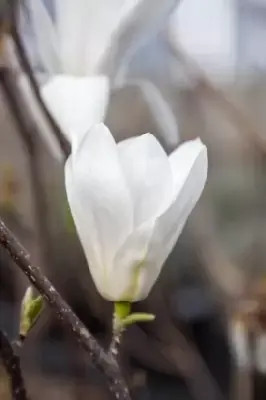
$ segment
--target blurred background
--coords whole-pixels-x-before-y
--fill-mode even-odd
[[[176,125],[179,142],[200,136],[208,148],[210,164],[208,182],[203,195],[191,216],[155,287],[147,300],[134,305],[134,309],[156,313],[155,323],[130,327],[122,340],[121,365],[135,399],[147,400],[198,399],[262,399],[266,394],[266,328],[265,323],[266,277],[265,273],[266,251],[266,133],[265,129],[266,79],[266,0],[184,0],[171,9],[154,34],[143,34],[137,47],[136,30],[127,35],[127,28],[120,34],[111,70],[118,82],[112,89],[105,122],[118,140],[148,132],[155,134],[169,153],[174,148],[173,141],[169,140],[153,91],[143,92],[143,85],[151,84],[163,95]],[[108,346],[111,335],[112,308],[96,291],[72,222],[65,195],[63,167],[31,123],[22,130],[3,83],[0,85],[0,215],[54,284],[104,347]],[[103,377],[92,367],[88,358],[64,331],[46,308],[21,349],[21,361],[31,399],[69,400],[110,399]],[[28,283],[0,248],[0,325],[14,341],[17,337],[21,300]],[[41,69],[37,61],[33,30],[28,22],[20,32],[27,45],[29,59],[34,71]],[[4,371],[0,367],[0,400],[11,399]],[[44,2],[52,14],[52,0]],[[1,75],[1,82],[5,81],[7,75]],[[106,72],[111,64],[105,63]]]

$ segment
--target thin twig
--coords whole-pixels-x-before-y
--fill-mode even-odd
[[[115,332],[112,337],[112,339],[109,348],[109,353],[117,360],[119,352],[119,350],[121,343],[121,338],[122,332]]]
[[[29,400],[29,396],[27,394],[25,387],[24,382],[21,371],[20,365],[20,361],[18,357],[15,353],[13,348],[6,334],[0,329],[0,356],[7,374],[10,380],[12,395],[13,400]]]
[[[114,357],[117,362],[118,362],[119,351],[121,343],[121,337],[124,331],[123,327],[119,326],[118,322],[116,318],[116,314],[114,312],[113,319],[113,329],[112,338],[109,347],[108,353],[113,357]]]
[[[118,365],[114,359],[110,354],[106,354],[105,352],[83,324],[73,312],[57,291],[49,281],[42,273],[38,267],[31,264],[30,260],[30,256],[14,236],[7,228],[4,223],[0,219],[0,243],[6,250],[19,268],[28,278],[31,283],[40,293],[55,313],[57,317],[73,335],[77,341],[90,356],[93,363],[96,368],[103,373],[107,380],[108,386],[111,392],[115,395],[116,399],[123,400],[130,400],[129,391],[120,372]]]

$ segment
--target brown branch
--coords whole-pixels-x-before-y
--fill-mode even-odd
[[[13,348],[6,334],[0,329],[0,357],[2,361],[7,374],[10,380],[12,396],[13,400],[29,400],[29,396],[27,394],[25,387],[24,382],[21,371],[20,365],[20,361],[18,357],[15,353]]]
[[[119,349],[121,344],[121,336],[122,332],[114,332],[112,338],[109,348],[109,352],[114,358],[118,360],[119,353]]]
[[[37,266],[31,264],[30,260],[30,256],[27,252],[21,245],[15,237],[7,228],[4,223],[0,220],[0,243],[10,256],[19,268],[27,277],[31,283],[39,292],[55,313],[57,317],[73,335],[76,340],[89,355],[95,367],[104,374],[107,380],[108,386],[111,392],[115,395],[116,399],[123,400],[130,400],[130,394],[121,374],[117,363],[110,355],[105,352],[83,324],[73,312],[57,291]]]

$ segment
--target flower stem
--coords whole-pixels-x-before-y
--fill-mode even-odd
[[[110,344],[109,351],[110,354],[117,360],[119,352],[119,350],[121,342],[122,331],[118,332],[113,333],[112,340]]]
[[[111,354],[117,361],[120,345],[121,337],[126,328],[131,325],[140,322],[147,322],[152,321],[156,318],[153,314],[143,313],[131,313],[131,309],[132,303],[124,301],[114,302],[113,326],[113,332],[112,339],[110,344],[108,353]]]
[[[113,328],[112,339],[110,344],[108,353],[111,354],[118,362],[119,348],[120,350],[121,341],[121,337],[124,330],[124,329],[120,323],[120,320],[116,312],[116,311],[114,311],[113,320]],[[116,306],[115,309],[116,310]]]

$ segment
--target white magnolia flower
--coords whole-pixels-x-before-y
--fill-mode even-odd
[[[139,301],[147,296],[155,282],[165,261],[177,240],[189,215],[199,198],[204,187],[207,175],[207,149],[199,139],[184,143],[168,157],[154,135],[148,134],[125,140],[117,144],[110,132],[103,124],[99,124],[88,131],[66,162],[65,169],[66,190],[71,210],[81,242],[83,246],[96,287],[103,297],[111,301]]]
[[[95,75],[99,71],[103,59],[114,44],[116,37],[135,13],[139,10],[139,6],[144,0],[111,0],[107,2],[103,0],[94,1],[90,0],[27,0],[35,34],[40,59],[47,70],[52,74],[56,72],[67,73],[71,75]]]
[[[28,4],[34,32],[39,58],[47,75],[40,87],[40,93],[49,111],[74,147],[78,136],[86,132],[93,124],[103,121],[108,103],[109,95],[109,81],[106,75],[98,75],[97,66],[111,39],[111,30],[116,28],[115,21],[118,26],[122,15],[117,16],[117,22],[113,19],[110,25],[105,21],[106,15],[102,12],[101,17],[105,30],[95,26],[96,21],[99,21],[99,9],[97,5],[98,13],[93,3],[86,0],[78,0],[74,2],[70,0],[55,0],[53,4],[55,8],[55,15],[54,19],[42,0],[28,0]],[[121,7],[124,13],[129,12],[128,7]]]
[[[22,6],[21,29],[29,52],[37,69],[41,65],[45,73],[37,75],[42,82],[40,92],[46,106],[73,146],[81,139],[76,137],[82,135],[94,124],[104,120],[109,99],[109,80],[106,75],[102,75],[101,70],[113,76],[123,61],[125,54],[134,53],[143,40],[157,32],[175,7],[176,0],[168,0],[154,7],[151,0],[111,0],[107,2],[102,0],[95,1],[89,0],[26,0],[28,14]],[[56,144],[45,123],[40,123],[43,127],[43,135],[54,153]],[[26,87],[27,94],[31,91]],[[32,25],[33,31],[30,31]]]

